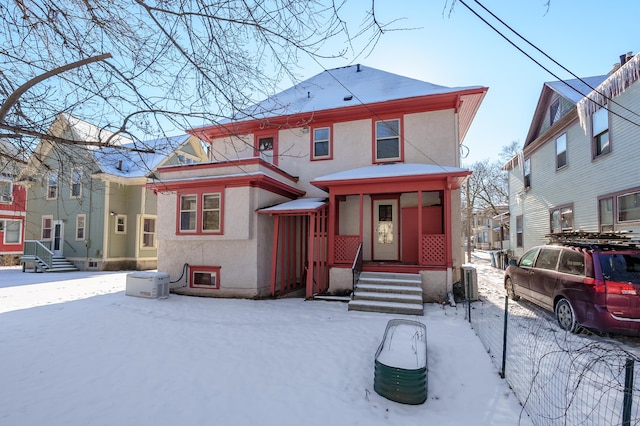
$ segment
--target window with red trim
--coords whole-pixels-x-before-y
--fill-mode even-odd
[[[273,132],[274,133],[266,133],[256,134],[255,137],[254,147],[255,155],[268,162],[277,166],[278,162],[277,154],[278,156],[277,141],[277,133]]]
[[[401,140],[401,125],[399,119],[392,119],[388,120],[376,121],[374,130],[375,132],[375,144],[374,148],[375,162],[397,161],[402,159]]]
[[[178,210],[176,230],[177,234],[223,234],[223,205],[222,188],[219,192],[211,191],[211,187],[192,193],[183,193],[178,195]]]
[[[190,287],[197,288],[220,289],[220,266],[190,266]]]
[[[312,148],[312,159],[317,160],[332,159],[332,150],[331,127],[319,127],[312,130],[312,142],[311,140]]]

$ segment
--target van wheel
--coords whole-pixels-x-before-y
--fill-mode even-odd
[[[512,281],[510,277],[507,277],[505,281],[505,287],[508,297],[512,300],[516,301],[520,299],[520,296],[517,295],[514,288]]]
[[[577,324],[575,314],[573,308],[568,300],[563,298],[564,299],[560,299],[556,305],[555,311],[558,322],[560,326],[563,330],[568,331],[574,333],[579,329],[579,325]]]

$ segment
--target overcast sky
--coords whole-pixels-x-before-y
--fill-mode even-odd
[[[376,0],[377,18],[384,22],[404,18],[392,25],[396,28],[414,28],[413,30],[386,32],[369,56],[351,60],[300,61],[302,79],[306,79],[328,68],[357,63],[445,86],[488,86],[489,91],[464,142],[469,154],[462,165],[486,159],[498,159],[499,149],[513,141],[524,142],[543,83],[558,80],[511,45],[458,1],[450,16],[444,0],[412,1]],[[547,0],[484,0],[481,4],[570,71],[581,77],[607,74],[622,54],[630,51],[636,54],[640,49],[636,20],[640,13],[640,3],[636,0],[618,0],[614,3],[601,0],[552,0],[546,5]],[[529,46],[494,19],[473,0],[464,0],[524,50],[562,79],[569,79],[573,77]],[[370,4],[370,0],[350,0],[346,15],[357,21]]]

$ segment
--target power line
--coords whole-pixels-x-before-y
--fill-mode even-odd
[[[546,71],[557,79],[585,97],[588,95],[579,90],[563,79],[561,78],[548,68],[546,67],[517,45],[472,8],[466,4],[464,0],[457,0],[462,4],[477,17],[519,51],[544,70]],[[592,99],[586,98],[600,107],[607,109],[611,113],[628,122],[636,126],[640,127],[640,124],[637,123],[628,118],[623,116],[616,112],[606,107],[606,104],[601,104]],[[603,95],[608,101],[612,101],[611,99]]]
[[[479,0],[473,0],[477,4],[494,18],[507,28],[522,40],[532,47],[562,69],[591,89],[611,102],[636,116],[640,117],[640,114],[637,113],[613,100],[593,87],[587,82],[554,59],[545,52],[515,30],[482,4]],[[468,7],[463,0],[460,0],[464,5]],[[564,80],[563,83],[567,84]]]

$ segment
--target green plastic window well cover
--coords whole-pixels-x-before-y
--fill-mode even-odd
[[[375,362],[374,390],[382,396],[393,401],[408,404],[421,404],[426,400],[428,384],[427,371],[427,347],[426,326],[421,322],[399,319],[395,319],[388,322],[382,341],[376,353]]]

